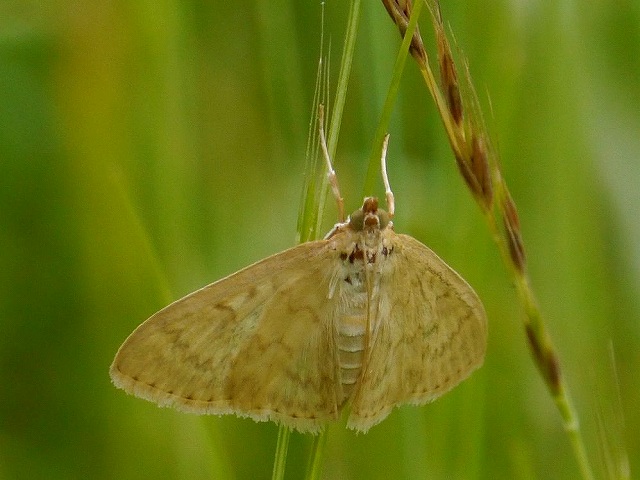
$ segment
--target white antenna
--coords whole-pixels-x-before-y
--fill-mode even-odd
[[[344,200],[340,193],[337,177],[332,165],[327,146],[324,129],[324,105],[320,104],[318,108],[319,126],[319,131],[320,143],[327,166],[328,170],[327,177],[332,189],[332,191],[337,203],[339,218],[340,222],[345,222],[344,205]]]

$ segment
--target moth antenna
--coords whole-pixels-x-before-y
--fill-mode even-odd
[[[344,200],[340,193],[337,177],[332,165],[327,146],[324,128],[324,105],[320,104],[318,107],[318,112],[319,134],[321,148],[327,165],[328,170],[327,177],[332,189],[332,191],[337,203],[339,218],[340,222],[345,222],[344,205]]]
[[[389,181],[387,172],[386,159],[387,152],[389,139],[390,134],[386,134],[383,140],[381,156],[381,169],[382,177],[384,185],[388,212],[390,218],[394,217],[395,208],[395,204],[394,195],[391,189]]]

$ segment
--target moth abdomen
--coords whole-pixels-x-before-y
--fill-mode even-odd
[[[343,314],[337,323],[337,336],[336,340],[338,352],[338,360],[340,371],[340,382],[342,386],[343,396],[342,400],[343,402],[350,398],[360,377],[364,357],[366,325],[366,318],[364,313],[354,315],[352,314]]]

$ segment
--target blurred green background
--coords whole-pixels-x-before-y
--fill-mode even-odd
[[[321,1],[4,1],[0,3],[0,381],[0,479],[269,478],[278,428],[244,419],[189,416],[129,396],[111,386],[107,370],[119,345],[137,325],[168,302],[253,262],[294,244],[321,31]],[[470,62],[473,78],[501,155],[505,177],[520,211],[532,282],[555,343],[580,416],[590,458],[599,479],[623,474],[625,448],[633,472],[640,470],[640,192],[640,4],[632,0],[535,2],[470,0],[443,3],[443,13]],[[329,479],[420,478],[524,478],[575,479],[579,473],[559,417],[530,358],[515,291],[477,208],[458,174],[439,119],[413,62],[409,59],[390,130],[389,174],[397,198],[396,230],[413,235],[430,246],[473,285],[485,303],[491,328],[486,365],[451,393],[427,407],[402,407],[368,434],[356,436],[337,423],[328,430],[323,476]],[[360,205],[367,158],[400,39],[380,2],[364,1],[354,65],[335,163],[349,212]],[[335,85],[349,4],[345,0],[327,0],[324,38],[331,41],[332,80]],[[300,478],[305,470],[311,437],[292,434],[286,477]],[[433,45],[426,9],[421,28],[426,42]],[[325,220],[327,228],[335,221],[335,207],[330,202]]]

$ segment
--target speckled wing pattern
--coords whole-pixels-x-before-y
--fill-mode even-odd
[[[184,411],[203,414],[233,414],[250,417],[257,421],[273,420],[302,431],[317,432],[330,420],[337,420],[339,413],[336,389],[339,385],[332,325],[333,304],[327,298],[333,254],[326,240],[303,244],[270,257],[184,297],[152,316],[132,333],[119,350],[111,367],[110,374],[115,385],[136,396]]]
[[[371,307],[376,316],[373,320],[369,352],[358,388],[355,393],[348,422],[349,427],[364,432],[385,418],[395,406],[406,404],[422,404],[432,401],[458,384],[483,363],[487,335],[486,318],[483,306],[471,287],[430,249],[412,237],[387,231],[394,252],[385,260],[390,263],[387,274],[380,277],[378,304]]]

